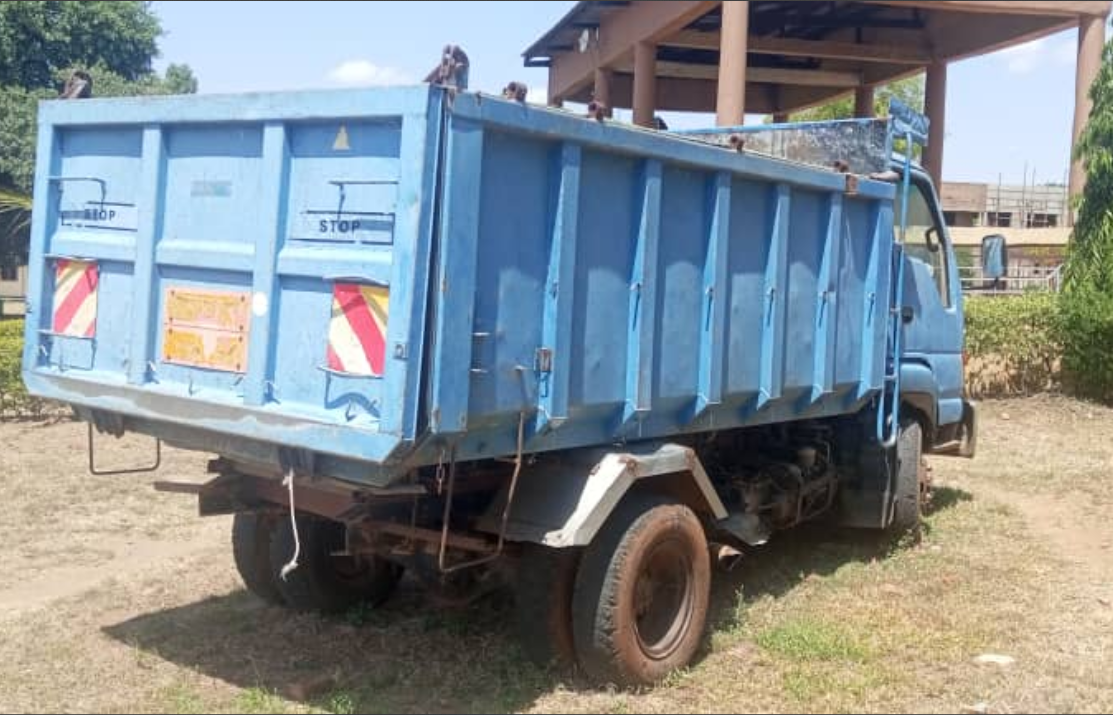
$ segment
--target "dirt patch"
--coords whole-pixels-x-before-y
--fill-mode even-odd
[[[106,580],[142,573],[150,568],[152,564],[178,560],[196,554],[201,546],[196,540],[176,541],[148,540],[140,541],[116,537],[104,539],[98,543],[98,549],[92,553],[96,565],[78,566],[62,566],[40,570],[38,575],[0,592],[0,612],[24,610],[81,594],[96,587]]]
[[[1113,411],[1057,397],[985,403],[978,459],[932,458],[938,490],[923,544],[916,548],[859,533],[810,528],[784,534],[749,555],[738,573],[716,580],[712,629],[697,664],[652,691],[623,692],[591,688],[574,675],[544,672],[525,663],[509,624],[512,602],[505,592],[464,610],[436,608],[408,581],[384,608],[325,619],[267,607],[243,591],[229,556],[228,519],[200,520],[190,497],[153,493],[148,476],[93,478],[85,474],[84,431],[81,425],[0,425],[1,537],[8,546],[0,554],[0,710],[195,712],[529,712],[951,711],[983,704],[987,712],[1107,710],[1113,706],[1113,563],[1113,523],[1105,516],[1113,487]],[[205,456],[167,450],[161,479],[204,480]],[[138,438],[128,442],[106,441],[99,456],[107,463],[127,466],[148,458],[150,443]],[[304,704],[281,698],[291,685],[328,681],[334,686]],[[1009,666],[977,665],[974,659],[987,654],[1008,656]]]
[[[999,488],[984,490],[986,495],[1016,510],[1022,516],[1034,535],[1050,546],[1057,555],[1072,565],[1082,569],[1096,577],[1113,578],[1113,529],[1097,525],[1092,528],[1082,525],[1093,517],[1093,506],[1091,501],[1078,494],[1056,495],[1049,494],[1035,496]]]
[[[196,504],[184,497],[155,493],[150,486],[154,478],[204,482],[207,455],[164,449],[162,470],[157,475],[93,476],[87,470],[87,435],[85,425],[66,419],[60,421],[0,423],[0,500],[4,513],[0,527],[0,594],[19,588],[26,591],[29,583],[63,581],[72,573],[84,584],[92,585],[89,575],[99,568],[109,574],[116,568],[112,561],[143,561],[144,554],[159,558],[157,542],[167,542],[178,553],[203,524],[196,518]],[[97,435],[96,445],[98,464],[101,468],[138,466],[150,462],[154,441],[134,435],[119,439]]]

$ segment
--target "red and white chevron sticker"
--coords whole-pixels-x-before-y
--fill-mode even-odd
[[[327,362],[330,369],[352,375],[381,377],[384,371],[389,297],[389,289],[385,287],[345,283],[335,283],[333,289],[333,298],[328,340]]]
[[[55,334],[69,336],[90,338],[95,336],[97,305],[97,291],[99,279],[98,265],[94,262],[64,259],[56,261],[52,330]]]

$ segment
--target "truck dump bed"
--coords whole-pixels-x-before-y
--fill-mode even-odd
[[[506,100],[424,86],[353,91],[46,102],[41,108],[24,378],[34,394],[74,404],[82,416],[113,432],[125,429],[276,469],[291,449],[313,455],[318,473],[383,485],[455,448],[458,460],[513,454],[521,420],[527,453],[854,412],[883,386],[891,265],[894,186],[862,179],[849,189],[846,175]]]

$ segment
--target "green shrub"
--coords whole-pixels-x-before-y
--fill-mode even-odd
[[[1070,391],[1081,396],[1113,404],[1113,295],[1092,289],[1077,289],[1063,294],[1060,300],[1064,339],[1064,353],[1063,357],[1064,379]]]
[[[30,401],[21,377],[21,358],[23,343],[23,321],[0,321],[0,417],[10,414],[19,414],[31,406]]]
[[[968,393],[977,398],[1030,394],[1057,389],[1060,383],[1063,346],[1062,322],[1058,308],[1059,296],[1052,293],[1027,293],[1019,296],[968,296],[965,300],[967,366],[966,381]]]
[[[1080,287],[1062,294],[1030,293],[1019,296],[968,296],[965,301],[967,363],[965,376],[968,394],[977,398],[1023,395],[1062,388],[1079,397],[1113,404],[1113,295],[1088,287]]]

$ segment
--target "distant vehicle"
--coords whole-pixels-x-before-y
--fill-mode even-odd
[[[244,583],[264,600],[296,609],[333,611],[388,598],[405,570],[447,595],[467,599],[509,579],[515,584],[524,649],[540,661],[576,661],[599,682],[652,683],[693,659],[706,622],[712,565],[732,566],[779,531],[829,513],[834,523],[899,532],[918,529],[926,485],[923,452],[974,453],[975,412],[963,394],[963,312],[958,273],[935,191],[927,175],[906,157],[890,163],[893,135],[924,142],[926,120],[897,105],[892,120],[857,120],[748,132],[668,133],[439,86],[354,91],[54,101],[41,106],[26,341],[23,376],[32,394],[69,403],[89,426],[91,469],[96,470],[94,432],[147,434],[176,447],[216,454],[207,485],[160,483],[161,489],[197,493],[201,515],[235,514],[232,547]],[[775,150],[809,138],[828,152],[799,157]]]

